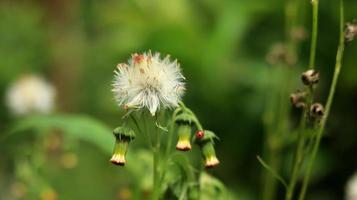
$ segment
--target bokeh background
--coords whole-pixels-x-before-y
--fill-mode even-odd
[[[172,55],[179,60],[187,80],[187,92],[183,100],[199,117],[204,125],[215,131],[222,140],[216,145],[221,165],[210,172],[220,179],[238,199],[258,199],[261,192],[261,176],[265,172],[257,161],[256,156],[263,154],[264,139],[263,116],[266,104],[267,86],[272,80],[271,71],[275,67],[267,62],[266,55],[274,44],[284,41],[285,0],[256,0],[252,1],[240,0],[98,0],[1,0],[0,7],[0,134],[6,133],[16,121],[6,106],[5,93],[10,84],[20,76],[27,73],[39,74],[54,84],[57,91],[56,102],[56,112],[86,115],[112,128],[118,125],[122,112],[115,103],[111,90],[113,71],[118,63],[127,61],[131,53],[150,50]],[[357,105],[357,42],[347,45],[344,63],[325,137],[322,142],[316,172],[309,191],[308,199],[343,199],[346,181],[357,169]],[[109,156],[91,144],[73,139],[64,144],[64,156],[55,155],[41,165],[41,172],[56,191],[60,199],[125,199],[125,187],[135,187],[123,183],[130,177],[128,172],[108,164]],[[317,50],[317,68],[322,73],[317,95],[322,102],[326,98],[333,70],[338,40],[338,1],[321,1],[319,35]],[[299,82],[301,72],[307,67],[309,50],[310,16],[310,3],[306,0],[302,7],[303,19],[301,24],[308,37],[301,42],[298,64],[292,69],[294,82]],[[0,152],[0,191],[8,190],[13,172],[13,166],[4,152]],[[357,18],[357,1],[346,0],[346,20]],[[28,137],[19,137],[1,150],[13,149]],[[60,158],[74,162],[74,167],[64,168],[56,162]],[[286,84],[282,83],[275,86],[283,88]],[[278,194],[284,195],[281,187]],[[111,142],[107,148],[113,148]]]

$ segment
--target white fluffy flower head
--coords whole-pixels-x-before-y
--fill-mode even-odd
[[[346,188],[346,198],[344,199],[349,200],[357,200],[357,173],[355,173],[349,180],[347,183]]]
[[[159,52],[152,55],[149,51],[148,53],[138,54],[133,54],[131,58],[128,62],[128,64],[118,64],[113,85],[113,90],[115,98],[119,105],[129,109],[131,108],[140,109],[146,107],[153,116],[160,107],[167,108],[177,107],[185,90],[184,83],[184,79],[185,79],[181,73],[180,67],[176,60],[171,63],[169,56],[167,56],[161,60]]]
[[[38,76],[34,75],[24,75],[17,80],[8,88],[6,98],[8,106],[12,113],[16,115],[24,115],[32,113],[43,113],[43,114],[51,112],[54,106],[55,90],[52,85],[48,83],[42,78]]]

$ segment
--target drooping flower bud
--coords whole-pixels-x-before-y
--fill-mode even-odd
[[[200,146],[202,155],[205,161],[205,167],[207,168],[211,168],[217,166],[219,163],[219,161],[217,157],[216,156],[214,145],[214,140],[219,138],[213,133],[214,132],[208,130],[204,130],[203,133],[204,133],[202,138],[197,137],[201,135],[197,134],[195,139],[196,143]]]
[[[112,157],[110,160],[113,164],[123,166],[126,164],[125,156],[127,152],[128,148],[130,142],[135,139],[135,132],[131,129],[127,127],[117,127],[113,132],[114,135],[116,140]]]
[[[292,105],[297,108],[305,108],[306,106],[306,101],[305,103],[306,99],[307,93],[302,91],[296,91],[296,92],[291,94],[290,96],[290,100]]]
[[[324,114],[324,108],[322,104],[318,103],[313,103],[315,104],[312,104],[310,108],[310,112],[312,116],[313,117],[317,118],[321,118]]]
[[[193,119],[193,116],[187,113],[184,112],[180,114],[175,118],[175,122],[178,126],[178,142],[176,146],[176,149],[182,151],[188,151],[192,149],[190,141],[191,137],[191,127]]]
[[[303,83],[310,86],[318,83],[319,81],[319,73],[316,71],[312,69],[310,69],[303,73],[302,74],[301,78]]]
[[[349,23],[346,24],[345,35],[345,39],[347,42],[351,42],[357,35],[357,21],[353,21],[355,22]]]

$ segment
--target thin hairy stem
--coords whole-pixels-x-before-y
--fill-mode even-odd
[[[313,147],[310,159],[309,159],[305,175],[303,181],[303,183],[299,197],[299,200],[304,200],[309,183],[310,177],[315,159],[317,154],[322,136],[324,132],[325,126],[330,112],[331,106],[333,102],[335,92],[339,76],[342,64],[344,49],[344,7],[343,0],[340,0],[340,15],[339,44],[337,52],[335,68],[331,85],[327,101],[325,108],[325,113],[321,120],[321,123],[317,131],[316,139],[314,144]]]

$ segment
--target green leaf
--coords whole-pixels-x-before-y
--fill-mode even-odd
[[[114,139],[111,133],[112,131],[111,129],[99,121],[88,116],[82,115],[51,115],[47,116],[41,115],[36,115],[27,117],[18,121],[14,124],[3,138],[1,138],[0,142],[3,142],[10,138],[19,136],[24,134],[28,134],[28,130],[34,130],[35,134],[46,134],[49,130],[58,129],[62,131],[67,137],[89,142],[97,146],[103,151],[107,153],[111,153],[114,142]]]
[[[264,161],[263,160],[260,156],[257,156],[257,158],[261,165],[268,171],[278,180],[285,186],[286,189],[288,187],[286,181],[273,169]]]

